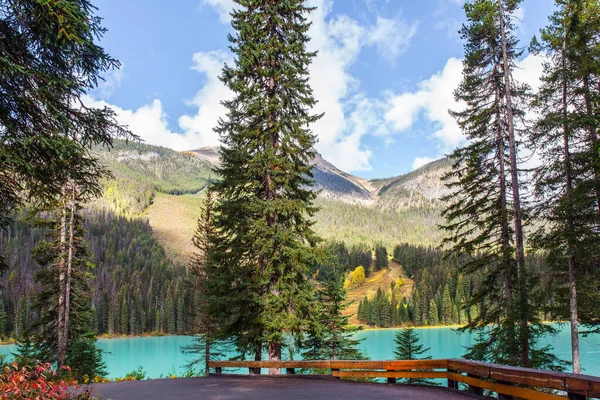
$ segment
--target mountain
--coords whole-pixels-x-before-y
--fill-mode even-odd
[[[425,245],[437,245],[441,239],[437,225],[442,222],[440,198],[448,193],[440,178],[451,168],[447,158],[433,162],[407,174],[385,179],[367,180],[342,171],[316,153],[313,162],[314,167],[315,189],[320,191],[316,202],[320,209],[316,217],[315,229],[323,238],[370,246],[381,243],[390,247],[400,242]],[[166,148],[138,143],[117,142],[113,150],[96,149],[95,153],[113,174],[115,179],[105,181],[104,195],[92,205],[113,211],[118,215],[147,218],[154,233],[171,258],[184,261],[186,255],[193,251],[190,241],[201,207],[203,191],[210,178],[215,179],[213,168],[219,164],[218,148],[212,147],[203,148],[182,152],[177,152]]]
[[[439,205],[440,199],[450,193],[449,189],[444,185],[442,179],[445,174],[450,171],[452,164],[449,158],[446,157],[427,164],[409,173],[395,177],[386,179],[377,179],[370,181],[377,191],[377,206],[382,208],[391,209],[402,209],[427,206]]]
[[[367,180],[355,176],[340,170],[326,160],[316,151],[315,156],[311,163],[314,165],[313,173],[315,181],[315,189],[320,190],[320,196],[327,198],[344,201],[351,203],[370,203],[372,199],[372,194],[373,188]],[[217,147],[206,147],[188,151],[184,153],[193,155],[200,160],[211,164],[215,166],[219,165],[220,160]]]

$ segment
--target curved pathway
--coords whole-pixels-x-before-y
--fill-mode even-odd
[[[151,380],[118,382],[99,384],[94,385],[94,395],[107,400],[154,400],[177,399],[254,400],[307,400],[325,399],[330,400],[346,399],[353,400],[413,399],[418,400],[445,399],[455,400],[476,399],[483,398],[443,387],[372,383],[363,383],[316,377],[296,377],[292,378],[260,376],[256,377],[244,376],[229,376],[225,375],[220,377]]]

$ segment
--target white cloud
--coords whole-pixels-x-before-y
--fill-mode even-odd
[[[391,130],[400,133],[410,130],[421,117],[433,124],[434,128],[433,136],[438,140],[440,153],[449,152],[464,142],[464,137],[454,118],[449,114],[449,110],[458,111],[465,106],[456,101],[453,94],[462,79],[462,61],[451,57],[446,63],[443,69],[427,79],[420,82],[416,91],[390,96],[388,100],[388,109],[385,115],[385,119],[391,126]],[[543,70],[543,56],[529,55],[522,60],[518,62],[513,74],[515,80],[522,83],[527,83],[535,92],[538,88],[540,83],[539,79]]]
[[[120,65],[122,67],[109,70],[98,82],[98,86],[93,92],[94,97],[97,97],[101,99],[106,99],[110,98],[115,91],[119,88],[125,76],[124,71],[124,65]]]
[[[400,94],[389,98],[390,109],[385,113],[385,119],[393,128],[397,132],[403,132],[411,129],[421,115],[434,124],[434,130],[433,136],[440,140],[444,151],[449,151],[461,143],[464,138],[455,120],[449,113],[449,109],[458,110],[460,106],[454,99],[453,93],[462,78],[462,61],[455,58],[450,58],[442,70],[431,77],[419,83],[417,91]]]
[[[214,51],[205,53],[196,53],[193,57],[193,69],[205,75],[206,82],[193,99],[188,102],[198,109],[194,116],[184,115],[179,118],[179,126],[183,132],[174,132],[169,129],[168,119],[159,99],[154,99],[151,103],[134,110],[126,109],[110,104],[94,92],[94,97],[86,96],[84,101],[88,105],[98,107],[108,106],[114,110],[120,124],[128,126],[131,131],[147,143],[171,148],[180,151],[193,149],[208,146],[218,146],[220,137],[213,130],[217,123],[217,119],[225,113],[224,107],[219,102],[231,97],[231,93],[218,78],[224,63],[232,60],[230,55],[222,51]]]
[[[423,157],[416,157],[412,165],[412,169],[415,170],[437,159],[425,156]]]
[[[190,143],[190,147],[218,146],[219,140],[218,134],[212,130],[217,124],[218,118],[224,116],[226,111],[224,107],[221,105],[221,101],[232,98],[232,92],[218,79],[224,64],[227,63],[231,64],[234,60],[229,53],[219,50],[220,51],[203,52],[195,53],[193,57],[194,64],[192,68],[197,71],[205,75],[206,81],[202,88],[197,92],[193,100],[188,103],[198,108],[195,116],[184,115],[179,118],[178,122],[185,135],[195,139],[194,144]]]
[[[170,130],[168,124],[168,118],[159,99],[154,99],[151,103],[134,110],[126,109],[110,104],[95,93],[91,96],[85,96],[85,103],[90,106],[101,107],[108,106],[115,111],[119,123],[128,126],[131,131],[147,143],[166,147],[181,151],[208,146],[217,146],[219,142],[218,134],[213,131],[219,117],[224,115],[225,111],[219,101],[231,98],[231,93],[218,78],[224,63],[232,61],[231,55],[222,51],[212,51],[214,52],[196,53],[193,57],[193,69],[205,75],[206,82],[189,103],[198,109],[194,116],[184,115],[179,118],[178,122],[182,132],[175,132]]]
[[[372,44],[377,46],[378,53],[385,58],[393,62],[398,56],[406,51],[417,30],[418,22],[410,24],[399,17],[390,19],[379,16],[378,15],[376,25],[372,27],[367,37],[367,43]]]
[[[360,52],[362,39],[365,30],[354,20],[345,16],[339,16],[326,20],[331,10],[332,2],[328,0],[310,0],[307,5],[319,7],[310,15],[312,23],[309,34],[312,39],[308,46],[310,50],[319,50],[310,67],[310,83],[315,97],[318,101],[313,112],[326,114],[311,127],[320,140],[316,146],[323,156],[341,169],[350,170],[361,170],[370,169],[369,160],[371,153],[361,145],[362,128],[356,126],[352,133],[352,123],[346,120],[347,108],[354,109],[352,104],[346,104],[356,84],[355,80],[347,70],[355,62]]]
[[[528,84],[534,92],[537,92],[541,83],[540,79],[543,73],[543,64],[546,59],[543,56],[530,54],[521,61],[517,63],[517,68],[514,70],[513,75],[516,81]]]
[[[89,97],[84,97],[84,103],[89,106],[98,107],[110,107],[115,111],[117,120],[120,124],[125,125],[135,134],[145,141],[146,143],[168,147],[178,150],[182,150],[186,149],[187,141],[185,137],[176,133],[170,131],[168,127],[167,116],[163,110],[160,100],[156,99],[149,104],[141,107],[135,110],[121,108],[110,104],[103,100],[99,100]]]
[[[235,4],[233,0],[202,0],[202,5],[207,5],[213,7],[219,16],[220,22],[224,23],[228,23],[232,20],[230,14],[233,9]]]

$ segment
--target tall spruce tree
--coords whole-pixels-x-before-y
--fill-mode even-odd
[[[527,87],[516,82],[512,76],[515,61],[522,53],[515,38],[512,16],[521,1],[491,0],[473,0],[464,5],[467,21],[461,30],[462,39],[466,40],[463,79],[454,96],[466,104],[465,110],[452,113],[469,142],[466,146],[456,149],[451,156],[454,161],[453,170],[445,176],[446,183],[454,192],[445,199],[450,202],[445,211],[447,238],[443,241],[450,249],[450,255],[462,261],[462,272],[471,273],[485,271],[484,280],[465,306],[469,307],[485,303],[476,317],[472,317],[466,329],[481,330],[492,324],[492,328],[485,332],[498,338],[498,351],[494,353],[493,361],[512,365],[550,367],[542,362],[546,349],[535,349],[535,340],[552,328],[540,324],[537,313],[539,309],[538,298],[534,293],[535,277],[530,275],[524,255],[523,217],[521,207],[517,146],[521,128],[515,122],[524,118],[523,106],[528,100]]]
[[[209,291],[210,277],[218,272],[212,259],[213,255],[213,245],[216,233],[215,229],[213,212],[214,208],[214,194],[209,186],[203,202],[203,208],[192,239],[192,243],[196,251],[192,254],[189,265],[189,271],[190,275],[188,284],[194,291],[194,303],[190,311],[190,317],[192,333],[198,335],[195,339],[194,343],[183,348],[184,353],[197,354],[194,362],[189,364],[190,367],[203,362],[202,372],[206,375],[210,374],[208,364],[211,358],[219,356],[222,352],[214,350],[211,346],[214,340],[216,330],[215,319],[211,317],[208,309],[209,301],[208,297]]]
[[[600,72],[600,60],[597,47],[598,31],[600,24],[600,5],[596,2],[580,0],[556,0],[557,11],[550,17],[549,25],[541,31],[541,44],[534,37],[532,49],[546,55],[542,85],[534,102],[539,118],[530,139],[537,146],[542,164],[535,172],[535,193],[538,201],[533,210],[544,222],[536,232],[533,242],[536,248],[546,253],[548,265],[553,269],[555,279],[550,280],[557,300],[553,315],[558,318],[569,317],[571,328],[572,368],[575,373],[580,373],[579,338],[579,320],[593,324],[600,322],[597,306],[588,307],[598,303],[598,292],[600,281],[597,271],[600,259],[598,229],[600,223],[598,211],[597,180],[598,151],[596,143],[597,113],[599,103],[598,90],[590,88],[590,82],[598,79]]]
[[[312,202],[317,194],[309,188],[313,185],[311,160],[314,156],[315,137],[308,127],[321,116],[310,114],[315,102],[308,81],[308,67],[315,54],[306,50],[308,25],[307,15],[312,9],[305,6],[302,0],[279,1],[275,0],[236,0],[237,9],[232,12],[232,23],[235,33],[229,37],[236,64],[224,67],[221,79],[234,93],[234,98],[223,103],[228,111],[226,117],[220,120],[216,131],[220,134],[223,145],[220,149],[221,164],[217,171],[222,179],[212,185],[219,198],[215,208],[215,225],[220,235],[215,245],[216,262],[222,269],[212,277],[210,313],[218,319],[221,335],[233,335],[239,348],[254,353],[255,359],[260,359],[264,343],[268,344],[269,359],[280,360],[285,334],[302,332],[310,304],[310,284],[307,278],[309,264],[314,263],[314,246],[319,240],[312,229],[315,210]]]

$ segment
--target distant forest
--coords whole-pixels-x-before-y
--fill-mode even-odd
[[[139,334],[151,332],[174,334],[187,332],[187,310],[192,293],[185,284],[186,266],[172,264],[167,258],[163,248],[153,236],[147,221],[140,219],[130,219],[107,212],[88,211],[84,219],[85,239],[89,246],[91,259],[86,271],[92,291],[93,320],[97,334]],[[45,228],[36,228],[19,219],[5,232],[0,234],[0,249],[6,253],[9,269],[1,278],[0,283],[4,289],[0,296],[0,336],[22,337],[31,323],[37,319],[32,302],[39,289],[35,277],[40,267],[32,257],[32,251],[45,234]]]
[[[147,221],[141,218],[126,218],[107,211],[87,210],[84,219],[85,238],[92,256],[88,270],[92,292],[94,330],[99,334],[183,334],[191,331],[190,314],[194,292],[187,283],[187,266],[175,263],[168,259],[163,248],[155,238]],[[404,275],[397,278],[414,280],[413,290],[407,298],[400,295],[400,287],[383,287],[373,296],[361,299],[357,316],[360,322],[368,326],[391,327],[406,325],[422,326],[464,324],[474,318],[486,304],[464,308],[481,283],[483,273],[466,275],[459,273],[457,260],[444,259],[442,250],[431,247],[403,243],[395,246],[391,255],[392,260],[403,267]],[[0,250],[7,254],[9,269],[0,280],[3,290],[0,296],[0,336],[21,338],[26,332],[26,328],[37,318],[32,300],[36,291],[35,273],[41,268],[32,257],[32,251],[45,234],[44,228],[37,228],[21,219],[4,233],[0,233]],[[387,262],[378,261],[374,255],[387,250],[382,246],[371,247],[364,244],[346,244],[341,241],[329,241],[325,249],[336,259],[334,264],[348,274],[360,266],[364,267],[367,279],[370,273],[387,267]],[[329,277],[328,267],[314,265],[313,274],[320,282]],[[531,268],[541,270],[543,260],[539,257],[528,257]]]

